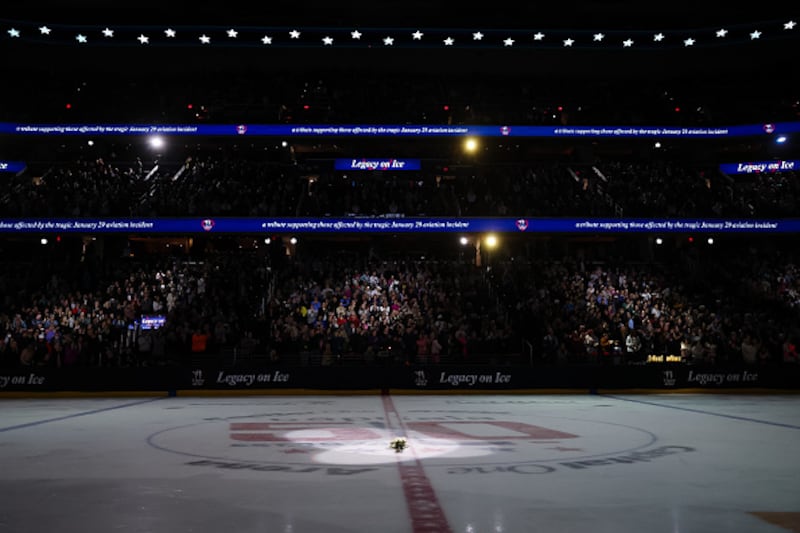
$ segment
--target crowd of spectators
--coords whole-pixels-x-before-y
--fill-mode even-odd
[[[358,252],[334,254],[317,250],[272,259],[257,249],[167,256],[114,257],[86,254],[79,263],[34,265],[19,257],[3,257],[4,276],[0,277],[0,366],[131,367],[181,364],[203,356],[227,363],[234,358],[262,357],[264,361],[324,365],[389,361],[403,364],[527,360],[540,364],[645,363],[650,355],[673,355],[691,364],[797,362],[800,274],[794,257],[769,252],[726,256],[717,266],[692,267],[693,258],[676,249],[670,259],[607,256],[590,260],[576,254],[538,256],[532,252],[495,257],[489,268],[443,254],[436,237],[427,237],[428,256]],[[504,162],[446,156],[414,172],[337,172],[330,161],[298,156],[291,148],[241,151],[227,141],[217,150],[182,145],[154,152],[119,145],[109,150],[53,151],[42,141],[34,161],[4,150],[0,159],[25,159],[30,167],[16,175],[4,175],[0,212],[4,218],[107,217],[347,217],[351,216],[512,217],[794,217],[800,196],[795,170],[732,176],[722,173],[713,161],[649,154],[617,157],[559,153],[555,148],[537,158],[511,156]],[[736,95],[707,84],[705,94],[675,93],[644,84],[624,90],[591,90],[587,84],[553,83],[518,76],[481,83],[473,76],[414,76],[385,72],[365,78],[344,71],[316,76],[274,71],[264,77],[212,75],[196,84],[177,77],[79,78],[36,79],[35,92],[44,104],[4,109],[4,121],[175,123],[383,123],[571,125],[719,125],[797,120],[797,102],[776,98],[749,101],[743,83]],[[8,99],[27,100],[30,79],[22,75]],[[164,315],[163,327],[142,329],[142,316]]]
[[[278,354],[300,353],[307,358],[316,353],[322,356],[321,363],[331,365],[333,361],[352,354],[366,361],[397,360],[411,364],[486,361],[521,353],[519,332],[515,332],[482,272],[471,264],[455,260],[405,258],[388,260],[377,257],[362,259],[345,256],[314,257],[312,261],[294,263],[276,279],[276,289],[270,305],[270,344]]]
[[[65,217],[280,216],[380,216],[669,217],[792,217],[800,198],[795,170],[731,176],[707,164],[700,165],[670,160],[637,160],[602,157],[590,162],[548,159],[507,164],[473,164],[445,170],[432,165],[419,171],[346,172],[333,170],[331,160],[310,170],[304,164],[276,162],[247,156],[195,154],[146,159],[143,154],[125,154],[125,159],[113,153],[105,157],[46,162],[39,173],[32,170],[7,178],[8,184],[0,195],[0,208],[6,217]]]
[[[266,356],[270,361],[316,361],[324,365],[350,360],[420,363],[455,361],[470,362],[474,354],[492,358],[519,353],[520,340],[513,332],[481,272],[457,261],[368,260],[342,256],[296,258],[273,270],[265,256],[252,250],[233,253],[209,253],[198,259],[177,256],[116,259],[92,270],[95,275],[87,276],[79,269],[51,274],[49,281],[29,280],[31,290],[6,287],[0,315],[0,331],[6,340],[0,344],[0,360],[5,367],[21,365],[56,367],[91,366],[150,366],[186,363],[205,356],[229,363],[224,357]],[[165,316],[163,327],[143,330],[143,316]]]
[[[797,298],[798,290],[797,263],[793,261],[776,264],[760,262],[756,268],[746,261],[727,260],[724,265],[694,271],[676,261],[645,263],[613,260],[585,262],[573,257],[557,261],[506,262],[496,276],[510,304],[516,308],[517,324],[526,324],[535,335],[536,354],[544,364],[604,363],[609,364],[642,364],[657,356],[700,365],[799,363],[796,347],[800,334]],[[752,278],[747,275],[752,271],[759,273]]]
[[[72,269],[62,266],[51,271],[26,276],[20,269],[16,287],[5,285],[0,313],[0,333],[5,339],[0,344],[0,360],[5,367],[24,366],[57,367],[95,366],[110,367],[155,366],[186,363],[193,350],[202,346],[202,351],[215,352],[256,329],[258,297],[264,295],[264,270],[251,256],[215,254],[212,259],[200,261],[170,257],[106,261],[100,263],[87,257],[87,264]],[[167,318],[163,327],[143,330],[142,317],[161,316]]]
[[[517,247],[514,253],[498,253],[479,267],[470,253],[456,257],[446,252],[439,236],[417,243],[430,249],[425,256],[405,251],[407,243],[391,254],[391,246],[309,244],[286,256],[282,245],[277,254],[258,248],[163,256],[87,258],[83,264],[31,271],[25,263],[6,260],[5,272],[19,277],[3,279],[0,312],[0,361],[4,367],[154,366],[187,364],[200,360],[232,365],[236,360],[305,365],[494,363],[511,364],[644,364],[653,356],[669,356],[691,364],[748,364],[797,363],[796,344],[800,335],[800,281],[796,259],[790,253],[774,261],[755,244],[752,251],[701,264],[678,252],[662,260],[645,261],[633,254],[621,257],[599,252],[591,259],[576,251],[565,256]],[[156,329],[142,329],[143,316],[165,316],[165,325]]]

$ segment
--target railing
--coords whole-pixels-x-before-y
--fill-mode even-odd
[[[533,366],[533,357],[534,351],[532,343],[526,339],[522,339],[522,353],[528,356],[529,366]]]

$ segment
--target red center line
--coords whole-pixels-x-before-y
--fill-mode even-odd
[[[447,533],[452,532],[440,503],[431,483],[425,472],[421,462],[412,447],[406,448],[406,453],[410,452],[413,456],[413,461],[397,461],[398,469],[401,480],[404,494],[411,519],[413,533]],[[405,428],[390,396],[386,393],[382,398],[387,424],[390,430],[396,435],[401,432],[405,435]]]

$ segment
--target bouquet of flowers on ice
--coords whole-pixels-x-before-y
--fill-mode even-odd
[[[400,452],[404,450],[407,446],[407,440],[403,437],[398,437],[390,440],[390,448],[394,449],[396,452]]]

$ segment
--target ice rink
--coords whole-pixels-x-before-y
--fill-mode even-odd
[[[628,395],[342,395],[0,399],[1,500],[0,531],[18,533],[106,533],[123,532],[208,533],[412,533],[435,532],[489,533],[534,532],[559,533],[761,533],[800,532],[800,395],[680,394]],[[398,435],[407,438],[408,448],[396,453],[388,444]]]

